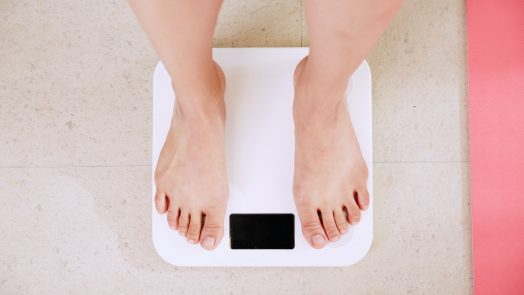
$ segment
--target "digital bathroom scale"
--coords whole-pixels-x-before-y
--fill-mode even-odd
[[[373,232],[372,140],[371,75],[367,63],[363,62],[351,78],[347,91],[347,96],[351,119],[365,160],[369,168],[368,189],[371,198],[369,208],[363,212],[360,223],[352,227],[335,243],[329,242],[324,249],[313,249],[303,237],[299,218],[293,201],[292,188],[294,152],[294,128],[292,116],[293,88],[293,73],[298,62],[308,54],[308,48],[217,48],[213,50],[214,59],[220,64],[226,75],[226,102],[227,110],[226,133],[226,153],[230,186],[230,195],[225,220],[224,236],[215,250],[209,251],[187,242],[185,238],[169,228],[165,215],[159,215],[154,207],[155,184],[152,178],[152,236],[155,249],[162,258],[169,263],[179,266],[345,266],[356,263],[365,256],[372,244]],[[162,64],[158,63],[154,73],[153,92],[153,129],[152,162],[153,176],[158,158],[169,128],[175,99],[169,75]]]

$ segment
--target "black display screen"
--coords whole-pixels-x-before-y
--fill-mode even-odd
[[[230,226],[230,241],[231,249],[293,249],[295,245],[294,238],[294,214],[231,214],[229,218]]]

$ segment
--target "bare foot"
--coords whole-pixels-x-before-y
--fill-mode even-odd
[[[295,84],[294,113],[296,144],[295,151],[295,169],[293,190],[295,201],[301,222],[303,235],[312,247],[319,249],[324,247],[328,241],[337,241],[348,228],[348,224],[355,224],[359,222],[361,210],[367,209],[369,201],[367,186],[367,166],[361,154],[360,148],[349,117],[344,92],[346,85],[341,85],[340,89],[320,90],[316,86],[307,70],[307,57],[299,63],[295,72]]]
[[[161,214],[167,213],[167,219],[170,227],[186,237],[189,243],[201,243],[202,247],[208,250],[214,249],[220,241],[223,235],[224,216],[228,197],[228,182],[227,178],[224,144],[225,105],[224,101],[225,79],[222,70],[217,65],[209,74],[213,76],[211,81],[215,81],[214,85],[205,85],[206,91],[201,91],[203,87],[195,87],[189,89],[200,89],[199,93],[189,94],[184,91],[184,97],[177,97],[174,114],[166,141],[161,152],[155,173],[156,191],[155,201],[157,211]]]

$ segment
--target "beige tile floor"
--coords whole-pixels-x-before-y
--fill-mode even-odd
[[[408,0],[369,58],[374,76],[374,174],[376,209],[374,246],[368,256],[356,265],[346,268],[302,269],[269,268],[215,269],[177,268],[164,263],[153,250],[150,235],[150,206],[151,76],[156,57],[124,1],[2,0],[0,7],[0,294],[153,294],[470,294],[472,284],[470,242],[465,54],[464,3],[458,0]],[[215,36],[215,46],[308,46],[301,0],[226,0]]]

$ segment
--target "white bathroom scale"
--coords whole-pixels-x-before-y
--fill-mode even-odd
[[[292,116],[293,90],[293,73],[298,62],[308,54],[308,48],[215,48],[212,54],[224,71],[227,79],[226,93],[227,118],[226,125],[226,153],[230,186],[230,196],[225,218],[224,236],[217,248],[211,251],[204,250],[201,246],[188,243],[185,238],[169,228],[165,215],[159,215],[154,207],[155,184],[152,178],[152,236],[155,249],[166,262],[179,266],[344,266],[353,264],[362,259],[371,247],[373,235],[372,139],[371,73],[367,63],[363,62],[353,75],[347,89],[347,97],[351,119],[365,160],[369,169],[368,188],[371,199],[369,209],[363,212],[361,220],[357,225],[353,226],[335,243],[330,243],[321,250],[313,249],[303,237],[299,218],[293,201],[292,188],[294,152],[294,126]],[[152,165],[153,173],[170,125],[175,97],[169,75],[162,64],[158,63],[154,73],[153,102],[153,126]]]

